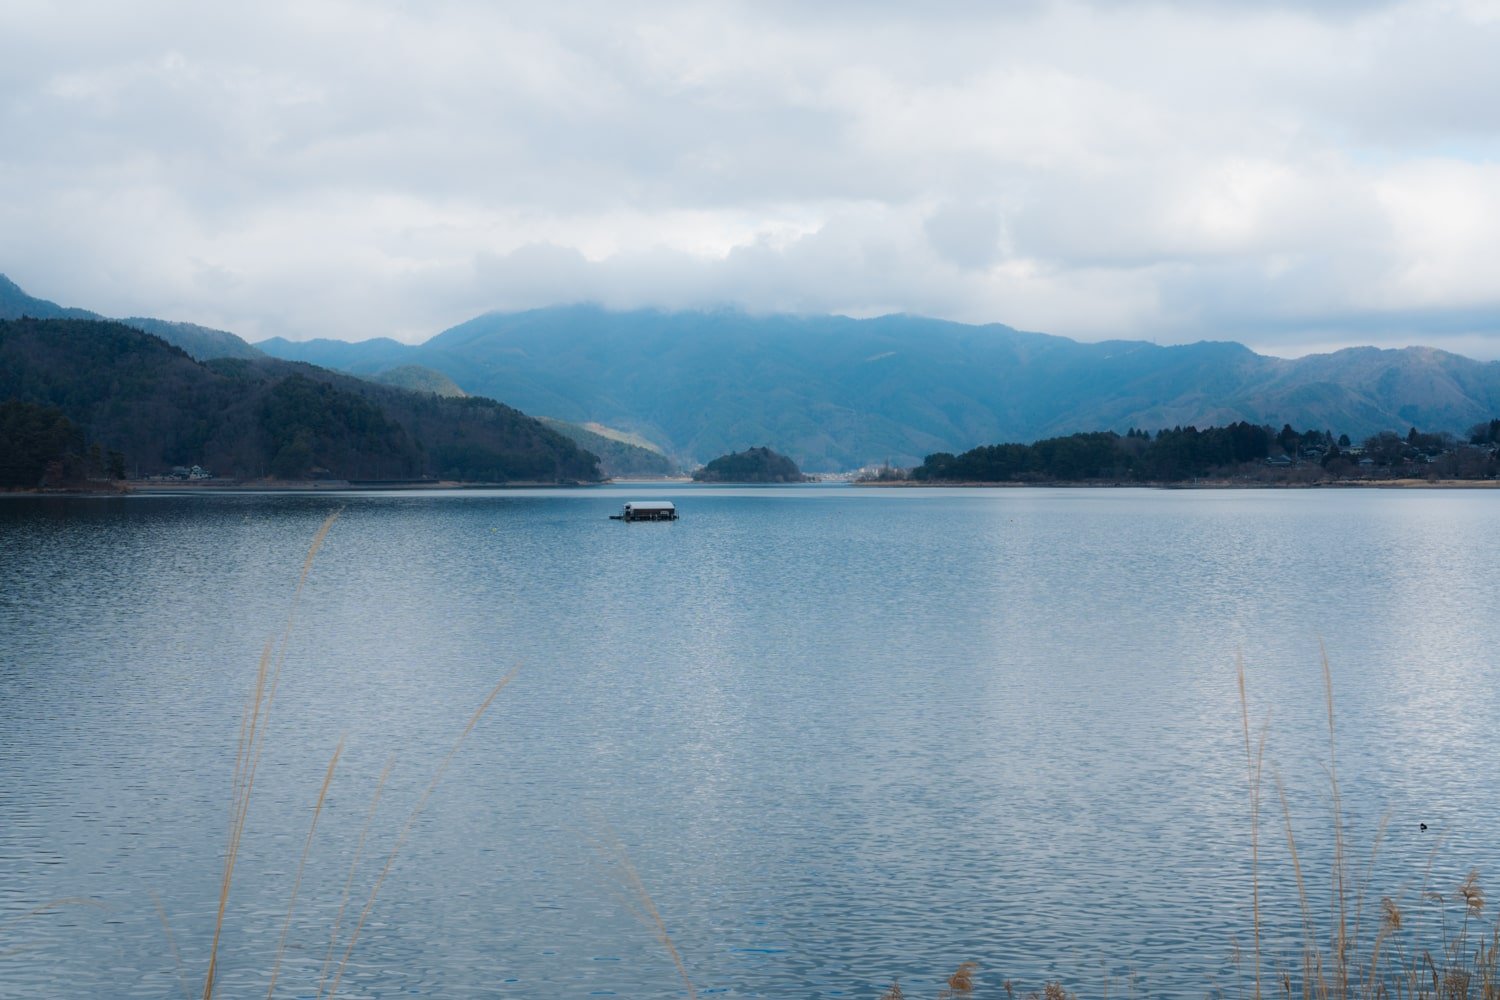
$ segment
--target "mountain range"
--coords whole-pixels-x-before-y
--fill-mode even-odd
[[[1500,413],[1500,363],[1480,362],[1438,350],[1354,348],[1292,360],[1260,355],[1237,343],[1207,341],[1173,347],[1126,340],[1088,343],[996,325],[975,326],[899,314],[863,320],[836,316],[754,316],[739,312],[611,312],[586,305],[480,316],[413,346],[385,338],[360,342],[266,340],[257,345],[266,353],[364,374],[413,363],[443,373],[468,392],[499,398],[530,413],[630,430],[691,465],[755,444],[771,444],[809,471],[833,471],[880,463],[915,464],[928,454],[1079,432],[1250,423],[1334,431],[1360,438],[1388,429],[1461,432]]]
[[[384,338],[359,341],[269,339],[252,346],[226,332],[155,320],[127,319],[196,355],[245,350],[395,382],[498,399],[531,415],[608,430],[693,466],[752,445],[771,445],[809,471],[836,471],[885,462],[912,465],[931,453],[1087,431],[1225,425],[1236,421],[1347,433],[1357,439],[1388,429],[1461,432],[1500,413],[1500,366],[1421,346],[1392,351],[1365,347],[1291,360],[1261,355],[1237,343],[1208,341],[1170,346],[1123,340],[1089,343],[992,324],[975,326],[900,314],[862,320],[838,316],[753,315],[735,310],[618,312],[580,305],[481,315],[415,345]],[[18,289],[0,277],[0,318],[14,311]]]
[[[5,276],[0,274],[0,323],[17,319],[72,320],[95,326],[50,328],[52,337],[65,338],[83,333],[86,347],[94,340],[119,336],[107,326],[130,327],[179,349],[203,367],[223,369],[225,359],[252,363],[242,370],[258,372],[262,382],[273,382],[289,374],[309,375],[333,391],[369,395],[369,390],[351,383],[357,380],[454,400],[470,396],[445,375],[419,365],[400,365],[357,377],[300,364],[291,369],[234,334],[189,323],[137,317],[113,321],[88,310],[67,307],[28,295]],[[611,477],[665,477],[678,473],[677,465],[653,447],[597,425],[582,426],[549,419],[536,429],[555,432],[562,437],[540,446],[540,450],[560,450],[570,440],[579,454],[559,454],[552,467],[511,451],[501,462],[494,457],[515,443],[526,422],[499,420],[504,430],[498,436],[492,427],[478,431],[476,444],[490,457],[481,462],[454,461],[453,441],[446,444],[447,462],[414,461],[378,463],[367,446],[360,461],[349,468],[349,455],[320,454],[315,447],[309,461],[325,459],[351,476],[382,469],[382,475],[415,469],[464,477],[466,470],[480,478],[500,480],[529,476],[589,479],[600,474]],[[262,454],[246,438],[243,422],[221,437],[236,438],[232,447],[218,440],[206,451],[206,442],[171,443],[180,434],[180,415],[170,405],[158,411],[154,429],[126,425],[98,426],[93,409],[72,407],[71,415],[90,431],[91,438],[128,448],[135,468],[151,470],[182,461],[204,462],[233,475],[257,475],[273,467],[275,454]],[[6,374],[45,381],[51,392],[9,395],[35,402],[60,395],[75,399],[100,395],[88,382],[116,375],[80,365],[72,374],[83,389],[72,386],[60,394],[57,387],[70,382],[61,371],[32,372],[37,363],[62,360],[54,353],[37,351],[35,346],[12,353],[13,372],[0,373],[0,389],[7,383]],[[469,405],[435,404],[448,418],[465,415],[467,425],[479,413],[496,425],[493,414],[511,409],[477,398]],[[403,412],[411,423],[410,400],[401,393],[376,393],[377,405]],[[584,451],[598,457],[598,469],[591,469],[580,457]],[[167,384],[177,393],[182,381],[155,382],[145,395]],[[519,443],[521,453],[536,449],[534,441]],[[127,352],[154,350],[142,342]]]

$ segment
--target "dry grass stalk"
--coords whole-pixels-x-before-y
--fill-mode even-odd
[[[216,981],[218,951],[234,873],[259,764],[264,749],[266,730],[301,598],[316,556],[340,512],[336,510],[319,526],[303,562],[283,630],[263,646],[253,689],[242,714],[234,767],[230,813],[230,832],[203,995],[204,1000],[212,1000]],[[336,992],[362,928],[400,850],[439,782],[470,733],[504,687],[516,676],[518,668],[502,679],[490,692],[466,724],[406,820],[354,928],[327,993],[330,997]],[[312,842],[343,746],[342,738],[331,759],[315,804],[310,828],[297,870],[270,980],[268,999],[273,997],[296,903]],[[393,762],[388,761],[379,781],[361,833],[321,971],[318,993],[321,997],[365,842]]]
[[[1078,1000],[1078,994],[1069,992],[1059,981],[1046,981],[1040,991],[1034,990],[1026,995],[1026,1000]],[[1008,998],[1014,998],[1016,986],[1013,982],[1007,979],[1003,985]]]
[[[181,990],[185,1000],[190,1000],[190,992],[187,985],[184,964],[173,934],[165,907],[157,893],[153,889],[150,894],[156,909],[166,937],[174,958],[176,972]]]
[[[1364,873],[1358,880],[1356,892],[1352,940],[1357,944],[1362,938],[1362,933],[1365,895],[1373,878],[1375,862],[1389,822],[1389,815],[1384,815],[1380,820],[1374,837]],[[1369,966],[1371,970],[1368,982],[1372,987],[1378,983],[1379,957],[1383,946],[1389,935],[1386,931],[1386,913],[1382,904],[1381,928],[1377,932],[1371,947]]]
[[[592,846],[604,864],[620,872],[627,892],[617,896],[627,911],[652,930],[658,941],[669,954],[684,984],[690,998],[696,1000],[697,994],[682,958],[655,903],[623,845],[607,826],[601,823],[602,833],[593,839]],[[893,982],[893,988],[899,991],[899,985]]]
[[[345,912],[352,895],[353,881],[363,854],[365,843],[386,783],[396,760],[392,754],[388,759],[377,783],[375,791],[357,842],[339,907],[330,932],[330,938],[324,961],[319,974],[319,982],[316,997],[321,998],[327,983],[327,978]]]
[[[1337,767],[1336,727],[1331,670],[1325,650],[1321,656],[1329,740],[1327,772],[1330,786],[1334,849],[1331,867],[1328,952],[1321,947],[1294,830],[1287,792],[1279,774],[1275,778],[1298,895],[1304,940],[1300,984],[1291,969],[1278,969],[1275,980],[1281,994],[1289,1000],[1298,993],[1306,1000],[1500,1000],[1500,919],[1483,928],[1487,900],[1477,872],[1472,870],[1449,895],[1428,888],[1438,847],[1433,848],[1426,863],[1419,903],[1436,909],[1442,944],[1435,955],[1431,949],[1409,950],[1407,936],[1420,932],[1396,898],[1381,896],[1378,927],[1365,952],[1364,906],[1390,817],[1380,819],[1363,872],[1353,872],[1345,839]],[[1259,885],[1259,818],[1269,716],[1253,741],[1243,659],[1237,661],[1242,730],[1250,804],[1254,991],[1259,998],[1263,987],[1262,934]],[[965,961],[949,979],[941,999],[971,996],[977,964]],[[1026,995],[1029,1000],[1072,1000],[1075,996],[1054,980]],[[1450,926],[1447,905],[1462,906],[1457,927]],[[1007,998],[1015,999],[1018,987],[1007,979],[1001,984]],[[901,997],[899,985],[894,981],[881,1000]],[[1244,957],[1236,944],[1231,957],[1238,968]]]
[[[64,897],[35,906],[0,923],[0,931],[19,922],[47,912],[67,906],[86,906],[106,910],[110,909],[100,901],[84,897]]]
[[[893,979],[890,986],[881,996],[880,1000],[904,1000],[905,995],[900,986],[898,979]]]
[[[66,897],[39,904],[0,923],[0,931],[23,921],[53,910],[68,906],[86,906],[108,911],[109,907],[99,901],[83,897]],[[27,949],[23,946],[15,946],[8,948],[0,948],[0,958],[23,953]]]
[[[1480,916],[1485,902],[1482,888],[1478,884],[1478,870],[1471,870],[1465,880],[1459,887],[1457,891],[1460,897],[1464,900],[1466,908],[1466,916]]]
[[[1336,734],[1331,670],[1325,647],[1320,639],[1320,655],[1325,688],[1329,746],[1329,777],[1333,815],[1334,853],[1332,868],[1336,906],[1336,921],[1333,928],[1333,944],[1339,996],[1348,996],[1351,941],[1349,935],[1347,874],[1340,793],[1337,772]]]
[[[1237,673],[1242,715],[1244,749],[1246,758],[1251,830],[1253,959],[1254,963],[1254,998],[1260,1000],[1262,995],[1261,974],[1261,925],[1259,887],[1259,822],[1265,742],[1269,724],[1269,716],[1264,720],[1253,754],[1251,743],[1249,714],[1243,657],[1237,655]]]
[[[1287,794],[1279,773],[1275,773],[1275,782],[1282,807],[1285,830],[1289,852],[1292,862],[1298,894],[1304,934],[1304,955],[1310,954],[1316,947],[1311,908],[1307,894],[1299,853],[1297,849]]]
[[[287,620],[273,653],[273,643],[269,640],[262,651],[251,700],[243,716],[236,756],[231,805],[230,830],[210,952],[203,990],[203,1000],[213,1000],[218,952],[239,849],[241,844],[258,765],[264,745],[265,732],[300,600],[315,558],[342,510],[336,510],[327,517],[315,534],[304,561],[288,612]]]
[[[454,758],[482,716],[498,695],[515,677],[519,671],[519,666],[504,677],[488,695],[474,713],[441,763],[401,829],[383,868],[375,881],[368,899],[356,923],[328,993],[330,998],[335,995],[363,926],[371,911],[400,850],[408,838],[411,829]]]
[[[1331,671],[1325,651],[1322,657],[1329,742],[1328,776],[1332,806],[1334,850],[1331,875],[1329,954],[1319,946],[1294,833],[1286,791],[1278,775],[1276,780],[1301,909],[1304,933],[1301,996],[1321,1000],[1500,1000],[1500,979],[1496,973],[1500,950],[1500,921],[1479,936],[1478,945],[1470,945],[1476,924],[1483,919],[1485,900],[1476,872],[1471,872],[1450,895],[1429,889],[1437,847],[1428,856],[1418,903],[1435,911],[1442,944],[1435,955],[1431,949],[1408,950],[1408,936],[1423,933],[1420,919],[1415,925],[1396,897],[1381,897],[1378,927],[1365,952],[1363,925],[1364,903],[1389,818],[1380,820],[1363,873],[1352,873],[1344,834],[1338,778]],[[1280,991],[1290,999],[1296,987],[1289,970],[1280,972]],[[1463,906],[1457,927],[1450,927],[1446,906],[1451,903]],[[1243,670],[1240,679],[1242,706],[1245,701]]]
[[[287,913],[273,966],[267,995],[269,1000],[273,997],[281,963],[283,958],[294,909],[320,814],[340,756],[345,740],[341,737],[328,765],[315,805],[309,831],[299,863],[287,909]]]

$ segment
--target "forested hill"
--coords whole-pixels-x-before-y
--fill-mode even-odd
[[[53,302],[31,296],[3,274],[0,274],[0,319],[13,319],[28,316],[39,318],[69,318],[96,319],[100,318],[97,314],[81,309],[63,307]]]
[[[715,458],[693,474],[694,481],[716,483],[760,483],[767,484],[802,483],[808,479],[791,459],[766,447],[752,447],[743,452],[733,453]]]
[[[601,473],[612,478],[662,478],[677,475],[680,470],[672,460],[658,452],[584,427],[546,417],[540,417],[542,423],[573,441],[581,447],[599,457]]]
[[[93,319],[0,319],[0,399],[57,408],[97,446],[121,453],[130,474],[149,475],[180,466],[201,465],[221,477],[376,480],[429,478],[471,481],[593,481],[599,478],[596,457],[515,409],[486,398],[447,398],[382,386],[309,365],[264,358],[221,359],[204,364],[159,338],[119,323]]]
[[[385,339],[357,343],[264,341],[258,346],[275,355],[369,375],[405,363],[441,371],[466,391],[499,398],[530,412],[573,422],[592,421],[634,432],[677,456],[702,463],[753,440],[773,441],[805,470],[828,471],[881,463],[914,464],[935,451],[959,452],[990,441],[1028,441],[1080,431],[1246,423],[1336,429],[1361,437],[1395,426],[1458,432],[1500,411],[1500,366],[1426,348],[1395,350],[1359,348],[1293,360],[1258,355],[1240,344],[1208,341],[1171,347],[1136,341],[1087,343],[995,325],[973,326],[918,317],[756,316],[730,310],[693,312],[613,312],[585,305],[480,316],[414,346]]]
[[[233,333],[192,324],[145,317],[131,317],[118,321],[126,325],[153,334],[182,349],[195,359],[202,361],[223,357],[264,358],[264,353]],[[60,306],[54,302],[29,295],[4,274],[0,274],[0,319],[19,319],[23,317],[42,319],[68,318],[102,320],[107,318],[88,310]]]

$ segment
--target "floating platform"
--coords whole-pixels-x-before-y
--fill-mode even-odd
[[[611,519],[627,521],[673,521],[679,518],[674,502],[666,501],[634,501],[625,503],[621,514],[611,515]]]

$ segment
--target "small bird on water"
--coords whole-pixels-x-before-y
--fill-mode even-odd
[[[1421,822],[1419,825],[1420,831],[1424,832],[1429,828],[1425,822]]]

